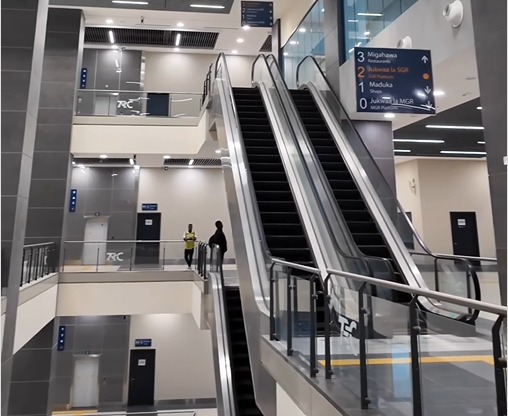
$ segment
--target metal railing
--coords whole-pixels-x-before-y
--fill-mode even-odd
[[[211,91],[211,87],[213,68],[214,64],[212,63],[211,63],[208,70],[207,74],[203,83],[202,103],[205,103],[206,99],[209,95]]]
[[[20,281],[20,286],[23,286],[57,271],[57,251],[56,244],[52,242],[23,246],[22,267],[22,271]]]
[[[408,364],[410,378],[404,381],[412,388],[406,403],[415,416],[424,416],[423,403],[427,398],[431,402],[430,394],[426,397],[428,380],[424,382],[426,371],[423,362],[432,362],[433,353],[422,349],[431,342],[426,336],[463,336],[475,328],[471,325],[447,319],[448,326],[435,325],[432,320],[434,315],[423,312],[419,307],[418,298],[425,298],[445,304],[498,315],[492,327],[491,344],[484,340],[482,346],[490,345],[491,353],[488,357],[482,356],[477,360],[492,364],[492,372],[486,381],[482,379],[480,385],[486,395],[489,387],[496,394],[497,416],[506,415],[506,347],[504,343],[507,311],[505,307],[425,289],[416,288],[405,285],[332,269],[327,269],[328,276],[321,286],[318,282],[321,270],[273,259],[270,270],[270,339],[285,342],[287,356],[297,356],[307,366],[310,377],[316,377],[320,370],[320,363],[325,369],[325,379],[331,379],[334,373],[332,367],[339,364],[337,378],[344,377],[347,384],[360,399],[361,409],[371,408],[381,401],[390,399],[384,396],[383,388],[372,382],[376,372],[374,363],[380,358],[373,342],[382,335],[391,357],[398,350],[399,357],[393,365]],[[318,314],[316,302],[322,286],[325,298],[324,317],[324,353],[318,354]],[[410,298],[408,304],[398,304],[371,295],[374,287],[407,294]],[[359,284],[359,291],[354,291],[346,286],[337,286],[335,275]],[[348,356],[342,368],[340,359],[334,364],[335,357]],[[435,363],[446,363],[447,357],[435,357]],[[356,300],[348,305],[346,300],[354,295]],[[332,303],[332,299],[341,299],[338,305]],[[389,327],[396,332],[387,335]],[[354,328],[347,334],[347,328]],[[387,366],[391,360],[385,359]]]
[[[203,95],[198,93],[156,91],[119,90],[79,89],[77,93],[76,116],[96,116],[117,117],[132,116],[139,117],[194,118],[200,116],[203,102]]]
[[[197,247],[197,253],[196,270],[199,276],[200,276],[204,279],[207,279],[207,260],[208,248],[208,244],[203,242],[198,242]]]

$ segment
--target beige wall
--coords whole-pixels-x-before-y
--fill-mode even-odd
[[[221,169],[199,168],[172,168],[166,171],[155,168],[141,168],[139,182],[138,210],[141,211],[141,203],[157,203],[162,214],[161,239],[166,240],[181,239],[186,228],[189,223],[193,224],[199,240],[207,241],[215,230],[214,222],[220,219],[224,225],[224,230],[228,243],[228,251],[225,258],[234,258],[234,250],[223,175]]]
[[[276,7],[281,7],[280,11],[276,10],[276,14],[281,16],[281,44],[284,45],[289,39],[307,13],[315,2],[315,0],[293,0],[284,2],[276,3]]]
[[[155,394],[154,400],[206,398],[216,398],[211,334],[209,330],[199,330],[191,314],[158,314],[156,315],[131,315],[130,338],[130,346],[134,345],[134,339],[152,339],[152,348],[156,349]]]
[[[158,91],[181,92],[201,93],[203,88],[203,83],[211,63],[215,63],[218,55],[212,54],[189,54],[154,52],[145,52],[145,74],[144,91]],[[228,56],[227,59],[232,85],[238,87],[242,86],[249,87],[251,84],[250,80],[251,74],[251,66],[255,57],[245,56]]]
[[[396,164],[397,190],[399,199],[405,209],[412,212],[414,217],[418,218],[418,206],[421,213],[421,226],[415,219],[415,224],[422,232],[422,237],[432,251],[442,253],[453,253],[450,219],[450,212],[476,212],[480,252],[480,256],[495,257],[495,247],[487,168],[485,160],[474,160],[470,161],[446,159],[419,159],[414,161]],[[416,178],[416,196],[410,194],[408,181]]]

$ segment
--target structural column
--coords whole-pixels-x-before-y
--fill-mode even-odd
[[[496,247],[498,262],[500,291],[502,304],[506,306],[507,286],[507,167],[503,159],[507,154],[507,20],[507,2],[495,0],[471,0],[477,64],[484,131],[484,138],[486,143],[487,161],[494,226]]]
[[[35,137],[41,81],[48,5],[48,0],[1,0],[2,47],[2,95],[1,100],[2,122],[1,132],[2,148],[1,172],[2,176],[2,212],[1,216],[2,252],[2,294],[7,297],[7,301],[2,350],[2,415],[6,415],[9,398],[12,363],[20,280],[22,269],[22,253],[24,244]]]

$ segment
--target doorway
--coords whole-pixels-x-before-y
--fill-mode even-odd
[[[102,265],[106,263],[106,243],[108,231],[108,226],[109,216],[85,216],[86,223],[85,224],[84,242],[83,251],[83,265],[95,265],[97,264]],[[96,243],[99,241],[104,241],[104,243]]]
[[[136,264],[151,265],[159,267],[160,248],[161,220],[161,213],[155,212],[143,212],[137,214],[137,223],[136,240],[140,241],[141,240],[148,241],[152,240],[157,242],[152,243],[146,242],[140,243],[136,243]]]
[[[130,350],[129,382],[128,399],[128,406],[139,406],[143,405],[148,406],[153,406],[154,402],[155,363],[155,349]]]
[[[96,354],[89,354],[91,355],[74,356],[74,369],[72,389],[71,404],[72,408],[97,408],[99,401],[99,360],[100,356]]]
[[[453,250],[453,255],[460,255],[478,257],[480,256],[476,216],[476,212],[450,212],[451,230],[452,234]]]

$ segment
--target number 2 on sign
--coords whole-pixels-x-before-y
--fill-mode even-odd
[[[357,77],[360,78],[364,78],[365,76],[365,68],[361,66],[358,67],[358,72]]]

